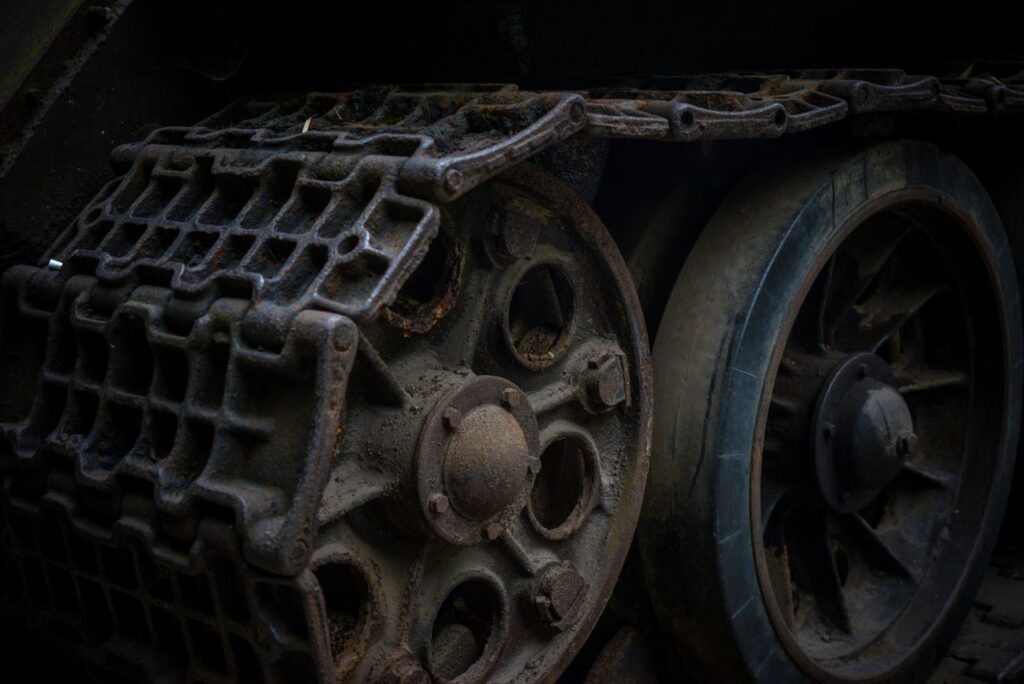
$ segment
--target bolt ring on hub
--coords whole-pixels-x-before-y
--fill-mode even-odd
[[[495,539],[524,508],[530,493],[530,485],[539,466],[538,428],[536,419],[527,398],[519,388],[504,378],[482,376],[453,391],[437,402],[424,424],[416,450],[418,490],[422,511],[434,531],[451,544],[469,545]]]
[[[913,431],[910,411],[898,390],[898,383],[887,363],[875,354],[865,352],[852,355],[836,367],[819,396],[812,422],[815,469],[817,480],[822,494],[832,509],[842,513],[851,513],[865,507],[901,471],[916,439]]]

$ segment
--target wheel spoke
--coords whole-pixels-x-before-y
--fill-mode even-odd
[[[821,340],[830,347],[840,323],[864,296],[880,276],[908,232],[906,227],[893,225],[887,222],[869,227],[854,236],[841,252],[832,256],[826,269],[826,283],[819,309]]]
[[[800,414],[804,409],[803,404],[797,400],[775,394],[770,401],[772,409],[789,416]]]
[[[836,331],[837,336],[841,336],[845,348],[876,352],[926,304],[945,289],[944,285],[897,285],[884,293],[879,293],[862,304],[855,307],[852,325]]]
[[[494,308],[494,294],[489,287],[490,278],[487,271],[467,269],[461,288],[479,293],[473,298],[465,298],[461,305],[448,314],[449,319],[448,326],[451,332],[445,342],[437,346],[435,350],[441,361],[454,366],[469,366],[477,356],[478,346],[482,344],[483,332],[489,314]]]
[[[765,537],[765,542],[770,545],[779,546],[784,546],[783,529],[785,522],[785,515],[791,507],[799,502],[800,487],[798,483],[780,476],[766,477],[763,483],[761,498],[761,519],[762,533]]]
[[[344,517],[357,508],[377,499],[400,480],[396,477],[368,471],[354,459],[350,460],[336,468],[326,486],[318,514],[318,522],[322,526]]]
[[[901,472],[902,480],[924,488],[931,489],[944,490],[950,488],[955,481],[953,477],[929,469],[922,464],[908,461],[904,465]]]
[[[500,542],[508,554],[526,575],[535,576],[545,565],[558,560],[546,551],[535,548],[521,519],[520,519],[503,531],[499,538]]]
[[[882,534],[870,526],[860,514],[855,513],[839,516],[851,537],[862,551],[866,560],[874,566],[892,575],[915,582],[919,582],[919,574],[910,560],[912,556],[909,544],[900,534],[891,532]]]
[[[901,374],[898,390],[904,395],[925,392],[933,390],[951,388],[966,388],[969,379],[967,374],[963,372],[937,369],[915,369],[912,373]]]
[[[533,410],[538,416],[551,412],[563,405],[576,401],[578,397],[578,388],[573,384],[562,379],[538,390],[528,393],[528,399]]]
[[[807,506],[799,513],[795,510],[787,516],[786,533],[786,547],[795,584],[812,595],[819,618],[828,625],[847,633],[852,632],[841,579],[832,550],[832,544],[828,522],[829,515],[822,508]]]

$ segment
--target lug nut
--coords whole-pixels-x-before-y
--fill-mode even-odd
[[[503,405],[510,410],[518,407],[521,401],[520,392],[513,388],[509,387],[504,389],[502,392],[501,399]]]
[[[626,381],[622,358],[614,354],[609,354],[589,362],[586,380],[587,391],[590,398],[595,404],[603,408],[611,408],[625,401],[626,395]]]
[[[442,416],[442,420],[445,427],[450,430],[456,430],[461,423],[462,415],[460,411],[453,407],[448,407],[444,409]]]
[[[584,606],[588,588],[587,581],[580,575],[569,561],[564,562],[548,567],[538,582],[533,597],[534,604],[542,621],[560,630],[568,627],[575,622]]]
[[[905,430],[898,436],[897,443],[897,450],[900,455],[906,456],[910,455],[916,451],[918,443],[918,437],[913,431]]]
[[[534,475],[538,473],[541,469],[542,464],[540,459],[536,457],[530,457],[527,463],[527,469],[529,474]]]
[[[436,514],[444,514],[450,509],[450,503],[448,498],[446,495],[439,493],[435,493],[430,495],[428,502],[429,509]]]
[[[502,533],[502,527],[496,523],[490,523],[485,526],[483,532],[484,536],[487,540],[492,541],[496,540]]]

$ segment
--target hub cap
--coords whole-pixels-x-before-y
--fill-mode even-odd
[[[433,530],[448,542],[461,545],[470,545],[497,538],[513,519],[521,513],[528,500],[534,473],[539,469],[539,449],[537,421],[527,398],[519,388],[503,378],[484,376],[476,378],[438,400],[422,428],[417,448],[418,486],[421,507]]]
[[[897,381],[885,361],[871,353],[860,353],[851,356],[837,366],[821,394],[815,411],[813,435],[815,450],[815,470],[822,494],[833,511],[851,513],[867,505],[903,468],[916,443],[910,410],[897,388]]]

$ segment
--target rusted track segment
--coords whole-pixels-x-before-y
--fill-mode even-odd
[[[682,141],[769,138],[819,127],[853,115],[882,112],[949,111],[973,114],[1023,112],[1024,78],[1020,72],[1001,78],[991,75],[960,75],[956,77],[912,76],[898,70],[845,70],[833,72],[796,72],[785,74],[732,74],[661,80],[651,89],[612,89],[591,91],[587,104],[588,134],[605,137]]]

